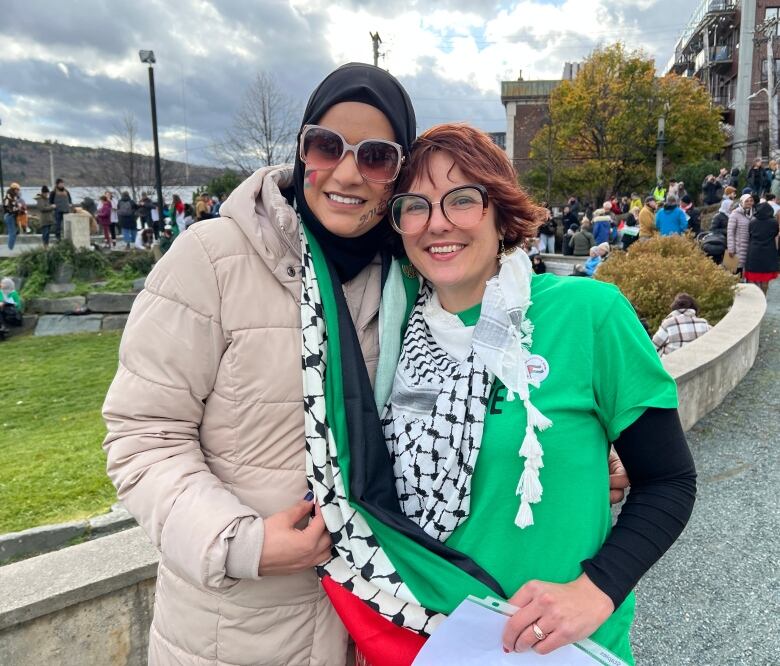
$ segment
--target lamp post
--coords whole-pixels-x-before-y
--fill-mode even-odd
[[[159,223],[163,224],[163,204],[161,178],[161,170],[158,137],[155,89],[154,80],[153,65],[156,61],[153,50],[139,50],[139,57],[142,63],[148,64],[149,83],[153,134],[156,190],[157,196],[157,204]]]

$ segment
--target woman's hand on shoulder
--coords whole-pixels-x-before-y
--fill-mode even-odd
[[[565,584],[559,584],[532,580],[521,587],[508,601],[521,609],[508,620],[503,633],[503,645],[506,652],[521,652],[530,648],[540,654],[547,654],[560,647],[590,636],[614,611],[613,601],[583,574],[573,581]]]
[[[258,574],[262,576],[294,574],[329,560],[331,552],[331,539],[318,505],[309,500],[304,499],[289,508],[272,515],[264,520],[264,538]],[[313,507],[316,513],[304,528],[299,528],[295,526],[310,515]]]
[[[609,476],[609,498],[610,504],[616,504],[622,501],[625,496],[625,491],[630,485],[630,481],[620,458],[614,449],[611,447],[608,460]]]

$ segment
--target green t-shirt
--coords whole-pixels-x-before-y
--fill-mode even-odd
[[[582,574],[580,562],[595,555],[611,531],[607,458],[610,444],[649,407],[677,408],[676,382],[665,372],[650,340],[629,303],[613,285],[582,278],[563,278],[547,274],[532,277],[530,318],[535,326],[531,353],[542,356],[549,363],[549,374],[539,387],[531,389],[531,402],[553,421],[553,427],[537,434],[544,451],[540,480],[543,486],[542,502],[532,505],[535,524],[521,530],[513,524],[520,503],[515,491],[525,460],[518,455],[526,423],[525,408],[520,400],[506,401],[506,388],[497,380],[491,391],[480,452],[473,476],[470,517],[447,539],[447,545],[467,554],[497,579],[509,597],[530,579],[566,584]],[[633,663],[629,635],[635,606],[632,593],[591,638],[629,663]],[[465,325],[474,325],[479,317],[479,305],[460,314]]]

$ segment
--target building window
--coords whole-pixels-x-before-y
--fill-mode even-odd
[[[759,122],[757,126],[758,136],[761,153],[762,156],[769,156],[769,137],[768,124],[765,122]]]
[[[764,19],[765,21],[771,19],[780,17],[780,7],[766,7]],[[780,22],[776,26],[776,30],[775,34],[780,35]]]
[[[774,80],[775,86],[779,86],[777,85],[780,84],[780,59],[776,58],[774,61],[775,66],[774,71]],[[761,83],[766,84],[768,80],[767,73],[767,60],[762,58],[761,65]]]

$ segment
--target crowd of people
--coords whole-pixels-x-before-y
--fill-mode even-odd
[[[531,253],[551,253],[558,251],[565,255],[588,258],[585,264],[576,266],[575,275],[594,275],[586,267],[600,264],[614,247],[626,250],[634,243],[655,237],[690,234],[695,237],[702,250],[718,264],[723,263],[728,270],[740,274],[745,281],[755,283],[766,293],[769,283],[777,278],[780,267],[780,240],[778,233],[780,182],[780,169],[774,159],[764,168],[762,158],[756,158],[746,176],[746,186],[739,191],[740,170],[721,168],[718,175],[708,174],[701,185],[701,200],[704,206],[719,206],[707,229],[702,231],[702,213],[682,181],[672,179],[667,183],[659,180],[650,195],[642,197],[635,192],[624,196],[612,195],[598,208],[571,195],[557,217],[546,201],[547,218],[541,225]]]
[[[221,205],[225,198],[199,194],[193,204],[185,203],[178,194],[174,194],[170,202],[163,201],[161,217],[157,203],[144,191],[136,201],[128,191],[116,192],[106,190],[97,203],[90,197],[85,198],[76,206],[62,178],[56,180],[54,189],[50,191],[48,185],[43,185],[39,193],[35,195],[35,211],[43,247],[48,248],[52,232],[57,241],[62,239],[64,215],[71,212],[85,212],[92,216],[96,228],[102,231],[104,249],[117,248],[117,238],[124,242],[124,249],[148,249],[158,243],[162,255],[166,252],[174,238],[194,223],[218,216]],[[31,233],[30,212],[21,192],[21,186],[14,181],[7,189],[3,198],[3,210],[8,249],[13,251],[18,234]]]

